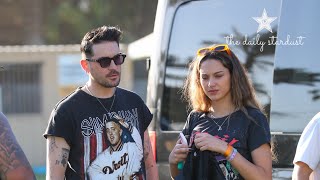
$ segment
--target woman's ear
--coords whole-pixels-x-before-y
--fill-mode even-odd
[[[87,60],[82,59],[81,61],[80,59],[80,64],[83,70],[87,73],[89,73],[90,72],[88,62]]]

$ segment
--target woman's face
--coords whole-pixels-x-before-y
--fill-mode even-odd
[[[220,61],[212,59],[207,59],[200,64],[200,81],[202,88],[207,96],[208,96],[214,104],[214,102],[231,101],[231,95],[230,91],[231,83],[231,76],[229,70],[225,67],[224,67]]]

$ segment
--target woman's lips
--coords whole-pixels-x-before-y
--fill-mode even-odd
[[[220,91],[218,90],[209,90],[208,92],[211,94],[215,95],[216,94]]]

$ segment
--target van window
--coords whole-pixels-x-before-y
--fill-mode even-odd
[[[303,3],[303,7],[301,4],[290,1],[283,1],[279,28],[278,39],[294,41],[298,41],[289,45],[278,45],[276,50],[275,61],[274,84],[272,98],[271,120],[270,125],[272,131],[285,132],[301,132],[312,117],[319,111],[320,103],[320,59],[318,54],[319,50],[319,45],[320,39],[319,35],[320,29],[320,24],[317,23],[320,17],[320,12],[317,10],[320,5],[320,1],[316,0],[311,0]],[[299,44],[299,39],[301,39],[301,43]]]
[[[227,43],[247,69],[250,74],[260,100],[266,108],[268,114],[270,108],[273,74],[273,66],[275,49],[275,45],[261,45],[253,43],[259,43],[259,39],[264,40],[270,36],[276,36],[277,32],[278,18],[272,22],[270,31],[263,29],[257,33],[259,24],[252,17],[261,17],[265,9],[269,17],[279,17],[280,12],[281,2],[276,0],[265,2],[250,0],[245,1],[234,1],[232,3],[221,1],[198,1],[185,3],[178,8],[173,23],[167,54],[164,87],[162,98],[161,115],[160,119],[161,125],[161,129],[167,131],[180,131],[184,125],[188,114],[186,102],[181,99],[181,89],[187,74],[188,67],[188,63],[193,60],[197,49],[214,44],[223,43]],[[249,5],[256,8],[248,8]]]

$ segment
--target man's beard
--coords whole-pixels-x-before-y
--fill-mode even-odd
[[[111,76],[116,74],[117,76],[118,74],[118,79],[115,81],[110,81],[112,80],[108,81],[110,80],[100,81],[98,79],[98,83],[102,86],[106,88],[111,88],[116,87],[120,84],[121,74],[120,72],[114,70],[110,71],[107,75],[107,77],[111,77]]]
[[[106,81],[105,83],[98,83],[101,85],[106,88],[110,88],[117,87],[120,83],[120,76],[119,79],[115,82],[110,82]]]

